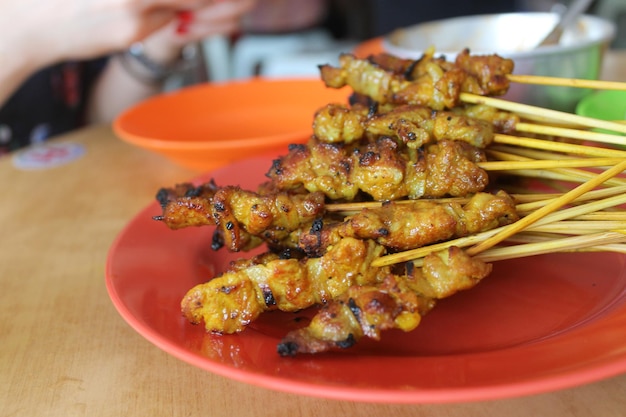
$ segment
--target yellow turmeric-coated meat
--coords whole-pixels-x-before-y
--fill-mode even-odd
[[[435,306],[436,300],[448,297],[458,291],[465,290],[473,287],[491,272],[491,266],[468,256],[460,249],[454,247],[427,256],[421,269],[412,269],[405,275],[389,275],[378,284],[351,287],[342,295],[322,307],[307,326],[288,333],[277,346],[278,353],[283,356],[292,356],[303,353],[318,353],[351,347],[363,337],[379,340],[383,331],[391,329],[399,329],[405,331],[412,331],[419,325],[421,318]]]
[[[225,246],[231,251],[248,250],[266,242],[272,246],[289,246],[290,233],[323,214],[325,196],[321,193],[298,193],[278,192],[265,194],[244,190],[236,186],[218,187],[211,181],[196,188],[190,184],[181,184],[172,189],[161,189],[158,195],[162,208],[162,214],[156,218],[172,229],[178,229],[186,227],[216,225],[213,241],[214,250]],[[195,192],[199,190],[211,189],[211,192]]]
[[[403,59],[383,53],[360,59],[350,54],[341,54],[338,66],[320,65],[321,79],[330,88],[352,88],[348,103],[328,103],[315,113],[309,142],[290,145],[285,153],[273,161],[266,174],[267,180],[254,192],[232,185],[220,187],[212,181],[198,186],[183,184],[160,190],[157,196],[163,214],[154,217],[173,229],[194,226],[214,226],[212,247],[244,252],[265,243],[267,252],[235,261],[219,275],[190,289],[181,300],[181,310],[185,318],[213,333],[239,333],[262,314],[274,310],[293,312],[316,306],[320,308],[307,326],[288,333],[276,348],[284,356],[348,348],[363,338],[378,340],[387,329],[414,330],[438,300],[473,287],[491,272],[491,266],[471,257],[455,246],[426,256],[419,268],[412,262],[392,266],[372,267],[372,263],[383,255],[469,235],[515,222],[519,218],[513,200],[505,192],[488,193],[489,175],[481,166],[497,133],[512,133],[520,117],[483,105],[465,105],[460,99],[461,93],[498,96],[507,92],[514,62],[496,55],[473,56],[465,49],[452,62],[437,56],[431,48],[419,60]],[[329,204],[346,202],[379,204],[348,213],[329,210]],[[460,197],[444,201],[431,201],[442,197]]]
[[[390,202],[379,208],[367,208],[349,217],[337,228],[340,235],[375,240],[381,245],[394,250],[407,250],[492,229],[515,222],[519,219],[514,202],[506,193],[502,192],[496,195],[485,193],[478,193],[472,196],[466,204],[455,202],[436,202],[425,200],[419,200],[408,202]]]
[[[377,282],[382,274],[387,273],[387,268],[370,268],[371,261],[384,253],[384,249],[372,241],[348,238],[342,240],[332,247],[321,257],[300,259],[282,259],[276,255],[266,254],[260,260],[240,264],[207,282],[196,286],[187,292],[181,303],[181,308],[185,317],[192,323],[203,323],[207,331],[218,333],[234,333],[242,330],[262,313],[269,310],[296,311],[327,302],[343,293],[353,285],[362,285]]]
[[[380,136],[387,136],[396,138],[408,147],[415,149],[427,144],[443,139],[463,141],[484,149],[492,143],[495,133],[512,133],[519,120],[519,116],[484,105],[476,105],[457,107],[448,111],[437,111],[422,105],[404,105],[392,106],[382,111],[367,108],[360,104],[354,105],[331,103],[319,109],[315,115],[313,125],[315,138],[321,142],[330,143],[344,143],[348,144],[362,140],[371,141]]]
[[[434,57],[434,50],[429,51],[419,60],[403,60],[384,53],[363,59],[359,59],[350,54],[341,54],[338,68],[327,65],[320,66],[321,77],[328,87],[339,88],[349,85],[356,93],[366,95],[378,103],[411,104],[424,105],[436,110],[451,109],[458,106],[460,93],[465,92],[483,95],[500,95],[505,93],[509,86],[507,75],[512,73],[514,66],[513,61],[496,55],[474,56],[467,49],[460,52],[453,63]]]
[[[428,197],[459,196],[482,191],[488,183],[488,174],[476,164],[487,159],[482,150],[464,142],[442,140],[411,152],[391,138],[383,136],[364,145],[342,145],[323,143],[313,138],[306,144],[292,147],[291,151],[275,160],[267,175],[277,189],[286,190],[304,188],[309,192],[321,192],[328,198],[334,200],[354,200],[361,192],[378,201],[396,200],[407,197],[413,199]]]
[[[309,229],[299,231],[299,247],[307,256],[318,256],[326,251],[327,247],[346,237],[354,237],[360,239],[371,239],[391,251],[400,251],[413,249],[451,239],[489,230],[515,222],[519,219],[514,200],[506,192],[500,191],[495,194],[481,192],[473,195],[466,201],[437,201],[429,200],[393,201],[385,203],[378,207],[369,207],[349,215],[341,221],[334,219],[317,219]]]

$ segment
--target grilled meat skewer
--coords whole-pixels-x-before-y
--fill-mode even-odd
[[[361,239],[372,239],[389,250],[404,251],[439,242],[497,228],[517,221],[519,217],[513,199],[506,193],[501,191],[495,194],[478,193],[470,197],[469,201],[464,204],[456,202],[438,202],[426,200],[402,201],[392,201],[375,208],[366,208],[349,216],[341,222],[334,221],[324,222],[319,219],[311,230],[300,232],[299,248],[309,256],[318,256],[340,239],[346,237],[353,237]]]
[[[382,331],[396,328],[405,331],[411,331],[419,325],[422,317],[435,307],[437,300],[448,297],[459,291],[471,288],[491,273],[492,266],[468,256],[460,249],[455,246],[448,249],[431,254],[424,258],[424,264],[421,269],[411,268],[406,275],[396,275],[390,274],[377,284],[350,287],[347,291],[322,307],[306,327],[289,332],[277,346],[278,353],[283,356],[293,356],[304,353],[318,353],[351,347],[363,337],[380,340]]]
[[[393,106],[383,111],[374,111],[370,108],[359,104],[349,106],[345,104],[330,103],[315,112],[313,127],[314,136],[320,141],[327,143],[344,143],[348,144],[362,140],[372,140],[382,135],[396,138],[410,148],[416,149],[425,145],[442,139],[461,140],[483,149],[492,143],[495,133],[512,133],[519,120],[518,116],[483,105],[458,107],[448,111],[435,111],[426,106],[416,105],[405,105]]]
[[[383,136],[374,141],[363,146],[356,146],[322,143],[313,138],[305,145],[293,145],[289,153],[275,160],[267,175],[275,188],[280,190],[305,189],[309,192],[323,192],[328,199],[353,201],[363,192],[376,201],[398,200],[402,198],[417,199],[427,197],[462,196],[484,190],[489,181],[488,173],[476,164],[487,160],[483,150],[464,142],[442,140],[418,150],[413,155],[391,138]]]
[[[340,241],[319,258],[289,259],[282,259],[277,255],[270,253],[264,254],[247,261],[236,263],[227,271],[207,282],[196,286],[188,291],[181,303],[182,314],[192,323],[203,323],[207,331],[215,333],[235,333],[242,330],[262,313],[269,310],[296,311],[318,304],[326,303],[346,291],[350,286],[370,284],[378,281],[382,275],[386,275],[388,268],[370,268],[371,261],[384,253],[384,248],[373,242],[351,238],[347,238]]]
[[[273,246],[286,246],[291,232],[300,228],[303,223],[310,222],[323,215],[325,196],[319,192],[300,194],[281,192],[262,194],[245,190],[235,186],[218,187],[211,181],[198,187],[188,184],[181,184],[172,189],[164,188],[158,192],[157,197],[162,207],[162,215],[155,217],[172,229],[194,226],[217,225],[213,240],[213,249],[224,247],[231,251],[249,250],[265,242]]]
[[[454,63],[441,58],[435,58],[433,49],[418,60],[400,59],[384,53],[372,56],[366,59],[358,59],[352,54],[342,54],[339,59],[339,67],[324,65],[320,66],[321,77],[328,87],[339,88],[348,85],[357,93],[367,96],[379,103],[408,104],[424,105],[436,110],[452,109],[460,104],[459,97],[461,91],[481,95],[501,95],[508,91],[509,83],[507,75],[513,73],[514,65],[513,60],[502,58],[496,55],[472,56],[467,48],[459,53]]]

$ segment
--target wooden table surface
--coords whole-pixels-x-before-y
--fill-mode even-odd
[[[491,416],[622,416],[626,411],[626,374],[568,390],[512,399],[457,404],[399,405],[357,403],[306,397],[277,392],[235,381],[200,370],[165,353],[147,341],[128,326],[113,307],[105,289],[104,274],[107,251],[115,237],[137,212],[151,202],[157,188],[192,178],[196,173],[173,165],[162,157],[132,147],[116,139],[109,127],[91,127],[59,138],[52,143],[76,143],[84,146],[85,154],[72,162],[52,168],[24,170],[16,167],[12,156],[0,158],[0,176],[4,192],[0,209],[1,241],[0,254],[0,413],[2,417],[71,416],[169,416],[274,416],[446,416],[450,417]],[[626,53],[610,54],[603,78],[626,81]]]

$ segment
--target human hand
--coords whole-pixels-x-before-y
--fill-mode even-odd
[[[126,48],[133,42],[140,40],[177,19],[177,13],[183,10],[199,10],[214,3],[213,0],[21,0],[0,0],[0,25],[5,33],[12,35],[0,38],[0,56],[4,59],[22,60],[24,65],[33,70],[60,60],[89,58],[107,54]]]
[[[196,42],[212,35],[223,35],[233,33],[240,29],[240,18],[247,12],[251,10],[256,2],[255,0],[218,0],[214,2],[199,5],[194,8],[187,9],[178,13],[178,19],[169,23],[148,37],[143,41],[146,52],[150,57],[158,62],[166,62],[175,58],[182,47],[190,43]]]

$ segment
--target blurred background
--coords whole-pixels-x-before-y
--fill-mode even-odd
[[[207,39],[198,46],[199,65],[190,73],[171,81],[168,86],[174,88],[197,82],[236,79],[259,75],[271,77],[317,75],[317,65],[324,63],[333,64],[341,52],[351,52],[358,45],[370,39],[386,35],[395,29],[429,21],[452,17],[483,14],[530,11],[547,11],[558,12],[568,5],[569,0],[450,0],[439,2],[412,0],[258,0],[256,8],[244,18],[241,31],[236,35],[228,38],[218,37]],[[617,26],[617,34],[611,45],[612,49],[626,48],[626,0],[595,0],[587,13],[613,21]]]

